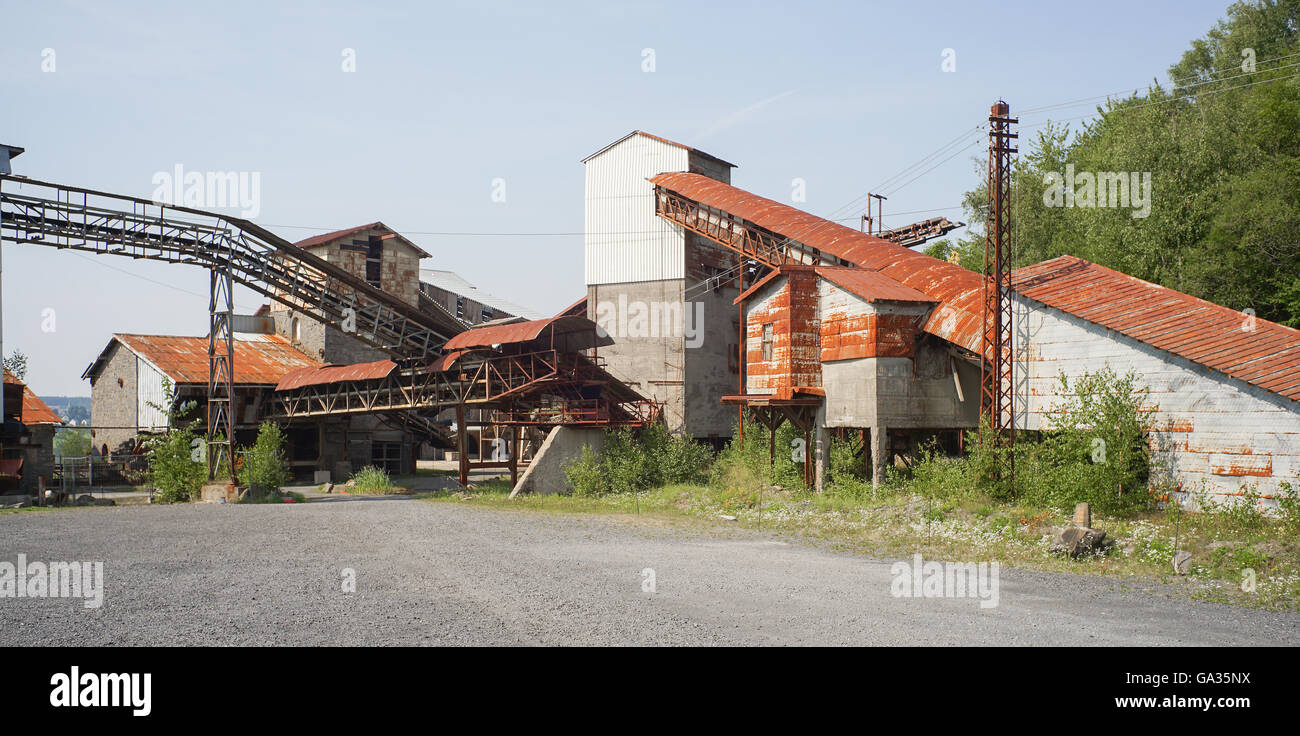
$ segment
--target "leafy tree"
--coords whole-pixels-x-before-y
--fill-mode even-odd
[[[90,412],[86,407],[79,405],[75,405],[69,404],[65,411],[66,418],[76,422],[90,421]]]
[[[84,457],[91,454],[93,442],[90,431],[86,429],[79,429],[63,428],[56,431],[53,445],[55,455],[61,457]]]
[[[274,422],[266,421],[261,424],[255,443],[241,458],[238,473],[240,483],[263,492],[275,492],[292,479],[292,473],[287,462],[285,449],[286,437],[280,426]]]
[[[1057,124],[1023,132],[1025,144],[1012,172],[1012,225],[1015,266],[1023,266],[1067,253],[1237,309],[1253,308],[1260,317],[1300,327],[1300,72],[1280,57],[1300,54],[1300,0],[1269,0],[1229,6],[1227,17],[1191,46],[1170,70],[1174,87],[1155,85],[1145,94],[1109,101],[1077,130]],[[1048,175],[1063,174],[1071,163],[1076,172],[1151,172],[1151,205],[1148,217],[1133,217],[1134,207],[1052,207]],[[988,193],[982,182],[965,196],[969,222],[983,226]],[[977,270],[982,266],[982,235],[972,234],[954,247],[981,256],[961,264]],[[1245,64],[1253,53],[1255,67]]]
[[[168,431],[145,440],[144,447],[149,463],[144,479],[156,490],[155,498],[163,503],[186,502],[197,498],[207,477],[207,468],[200,449],[202,441],[195,428],[198,420],[185,421],[185,417],[196,407],[196,402],[192,401],[176,404],[174,390],[170,382],[164,382],[163,388],[165,399],[163,404],[149,403],[154,408],[165,412],[169,415]]]
[[[16,349],[3,359],[3,366],[20,381],[25,381],[28,368],[28,356],[20,350]]]

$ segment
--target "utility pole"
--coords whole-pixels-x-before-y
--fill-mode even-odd
[[[1011,142],[1019,137],[1010,128],[1019,121],[1010,117],[1008,104],[1000,100],[990,108],[988,181],[989,209],[986,230],[981,376],[981,430],[992,432],[992,444],[1008,449],[1006,466],[993,469],[997,477],[1009,481],[1014,477],[1014,445],[1013,368],[1014,364],[1011,283],[1010,192],[1010,156],[1018,151]]]
[[[883,232],[883,203],[887,198],[886,196],[868,193],[868,213],[870,212],[870,199],[877,199],[877,216],[875,219],[875,225],[877,230],[877,234]],[[868,221],[871,221],[869,214],[868,215]]]

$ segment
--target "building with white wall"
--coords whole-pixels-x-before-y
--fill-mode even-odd
[[[611,373],[646,396],[662,402],[669,428],[701,439],[729,437],[737,415],[719,404],[719,397],[738,388],[739,315],[733,301],[738,292],[739,256],[656,216],[651,177],[667,172],[693,172],[725,184],[734,165],[711,154],[636,130],[582,160],[585,167],[584,222],[585,283],[587,287],[587,314],[614,338],[615,344],[598,352]]]

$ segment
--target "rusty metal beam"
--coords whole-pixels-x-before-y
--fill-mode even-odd
[[[924,243],[934,238],[941,237],[951,231],[966,225],[962,222],[952,222],[944,217],[935,217],[902,227],[890,229],[879,233],[879,237],[906,247],[913,247]]]

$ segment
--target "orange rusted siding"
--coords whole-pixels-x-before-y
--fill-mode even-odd
[[[771,281],[762,292],[755,294],[746,316],[746,342],[747,392],[774,395],[780,398],[791,398],[797,388],[821,387],[819,322],[817,312],[816,274],[810,270],[791,272]],[[770,360],[763,360],[762,341],[764,325],[772,325],[772,348]]]
[[[820,285],[820,300],[822,312],[821,339],[821,358],[823,362],[872,357],[914,357],[916,337],[924,318],[925,305],[930,303],[919,293],[894,284],[861,283],[845,277],[845,273],[854,269],[834,269],[818,268],[816,272],[826,278]],[[899,304],[916,304],[899,312]],[[877,281],[889,281],[877,274],[870,274]],[[888,294],[887,300],[879,297],[881,290]]]
[[[1215,453],[1210,456],[1210,473],[1220,476],[1255,477],[1269,478],[1273,475],[1272,460],[1271,456],[1240,455],[1225,453]]]

